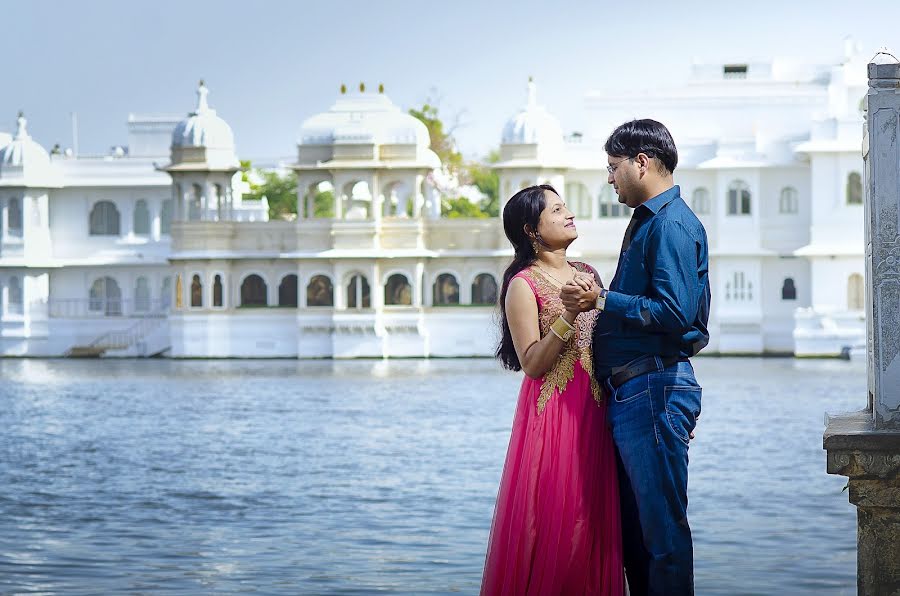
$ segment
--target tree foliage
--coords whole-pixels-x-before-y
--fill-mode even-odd
[[[480,206],[463,197],[445,199],[442,202],[442,216],[449,218],[485,218],[489,216]]]
[[[472,182],[486,197],[481,205],[481,209],[490,217],[499,217],[499,177],[497,172],[490,166],[499,161],[500,155],[498,150],[494,150],[489,153],[483,163],[472,162],[469,166],[469,172]]]
[[[284,219],[291,220],[297,215],[297,180],[294,171],[282,176],[272,171],[256,170],[253,177],[248,175],[247,180],[250,186],[250,193],[244,195],[243,199],[260,200],[264,197],[268,200],[270,220]],[[254,177],[262,182],[254,182]]]
[[[464,163],[463,156],[457,149],[452,128],[447,130],[444,123],[440,117],[438,107],[427,101],[421,109],[410,109],[408,113],[422,122],[428,130],[431,139],[430,147],[441,160],[442,164],[453,174],[458,174]]]
[[[493,151],[482,161],[466,161],[458,150],[453,131],[457,126],[447,127],[441,118],[436,103],[429,100],[419,109],[410,109],[408,113],[424,123],[430,135],[430,147],[438,156],[450,176],[456,179],[459,185],[473,185],[486,197],[477,204],[462,196],[444,196],[442,202],[442,215],[449,218],[484,217],[495,217],[499,215],[499,177],[489,165],[499,161],[499,151]]]
[[[243,200],[261,200],[264,196],[269,203],[269,220],[293,220],[298,214],[298,185],[295,171],[284,175],[271,171],[253,169],[250,161],[244,159],[241,163],[243,181],[248,183],[250,187],[250,193],[244,195]],[[332,191],[314,189],[313,204],[313,217],[320,218],[330,218],[334,216],[334,195]],[[306,208],[303,204],[304,217]]]

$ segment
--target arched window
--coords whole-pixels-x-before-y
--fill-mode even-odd
[[[282,279],[279,288],[279,306],[284,307],[298,307],[298,276],[295,274],[289,274]]]
[[[384,287],[385,295],[385,305],[404,305],[408,306],[412,304],[412,288],[406,276],[399,274],[393,274],[387,280]]]
[[[782,289],[782,300],[796,300],[796,290],[795,283],[793,278],[785,278]]]
[[[133,229],[135,235],[141,235],[145,236],[150,234],[150,216],[146,201],[144,199],[140,199],[136,202],[133,217]]]
[[[451,305],[456,305],[460,303],[459,290],[459,285],[455,276],[449,273],[445,273],[438,276],[434,282],[433,291],[433,299],[432,303],[434,306]]]
[[[116,281],[110,277],[104,277],[95,280],[90,289],[89,302],[89,310],[93,312],[102,313],[108,316],[118,316],[122,314],[121,301],[121,291]]]
[[[223,289],[222,276],[218,274],[214,276],[213,291],[213,307],[223,307]]]
[[[8,282],[7,307],[7,311],[12,314],[23,314],[23,298],[22,287],[17,276],[10,277]]]
[[[568,207],[577,218],[592,218],[591,199],[590,192],[586,186],[580,182],[566,183],[565,192],[565,200]]]
[[[727,195],[727,211],[728,215],[751,215],[751,194],[748,186],[744,181],[736,180],[729,185]]]
[[[171,277],[168,276],[163,278],[160,297],[161,305],[166,311],[171,305],[172,300],[172,290]]]
[[[97,235],[118,236],[120,233],[120,214],[114,203],[107,201],[99,201],[93,205],[90,215],[90,235]]]
[[[21,236],[23,227],[23,215],[19,199],[15,198],[11,198],[8,202],[7,213],[7,225],[8,233],[13,236]]]
[[[710,213],[711,209],[711,204],[708,189],[701,187],[694,190],[692,194],[692,198],[691,207],[695,214],[701,215]]]
[[[370,286],[365,276],[358,274],[353,274],[347,287],[347,308],[371,308],[370,291]]]
[[[795,188],[789,187],[784,187],[781,192],[779,202],[779,213],[784,214],[796,214],[798,211],[798,194]]]
[[[848,310],[855,310],[859,311],[864,310],[865,306],[864,277],[861,274],[856,273],[849,275],[848,284],[848,297],[847,301],[848,305]]]
[[[482,273],[477,276],[473,282],[472,287],[472,304],[479,305],[493,305],[497,303],[497,283],[493,275],[486,273]]]
[[[612,187],[607,185],[603,187],[598,198],[599,206],[598,215],[602,218],[630,217],[631,213],[631,209],[619,202],[617,197],[613,191]]]
[[[324,275],[316,275],[311,278],[306,289],[307,307],[332,307],[334,304],[334,294],[333,285],[330,279]]]
[[[198,221],[202,219],[202,187],[198,184],[192,184],[192,191],[188,206],[188,221]]]
[[[747,280],[744,272],[735,272],[730,279],[726,281],[725,292],[725,297],[726,301],[744,302],[748,301],[752,301],[753,297],[752,288],[752,283]]]
[[[848,175],[846,189],[846,198],[847,204],[862,204],[863,200],[862,176],[857,172],[852,172]]]
[[[171,233],[172,212],[173,212],[172,208],[173,202],[171,199],[166,199],[162,201],[160,216],[160,233],[167,235]]]
[[[203,289],[201,280],[199,275],[196,274],[192,276],[191,289],[191,299],[190,303],[191,307],[203,307]]]
[[[241,306],[250,307],[267,306],[267,287],[265,282],[262,277],[256,274],[252,274],[245,278],[241,285]]]
[[[137,278],[135,286],[134,303],[134,308],[136,312],[146,312],[150,310],[150,306],[151,300],[149,283],[146,277],[142,276]]]

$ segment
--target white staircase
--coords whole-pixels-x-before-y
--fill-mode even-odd
[[[107,332],[101,335],[86,345],[76,345],[67,350],[64,356],[76,358],[94,358],[103,356],[107,351],[134,352],[128,355],[147,357],[156,356],[167,350],[169,346],[159,346],[151,352],[147,352],[145,339],[156,331],[167,322],[166,316],[142,318],[125,330]]]

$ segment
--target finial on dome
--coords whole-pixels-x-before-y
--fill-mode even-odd
[[[347,88],[345,84],[341,84],[340,89],[340,93],[343,94],[341,95],[346,94]]]
[[[20,110],[17,117],[17,127],[16,138],[24,138],[28,136],[26,128],[27,124],[27,120],[24,116],[24,111]]]
[[[535,84],[532,76],[529,76],[528,83],[528,106],[535,106],[537,102],[536,97],[536,84]]]
[[[384,93],[384,85],[380,83],[378,89],[379,93],[382,94]]]
[[[207,88],[203,79],[199,81],[198,91],[197,89],[198,102],[197,106],[196,113],[201,113],[209,110],[208,101],[207,97],[209,92]]]
[[[359,87],[359,91],[362,93],[366,92],[365,91],[365,84],[364,82],[360,82]]]

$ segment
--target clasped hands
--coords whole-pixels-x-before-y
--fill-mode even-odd
[[[595,307],[596,300],[602,287],[591,273],[583,272],[576,272],[574,278],[563,286],[560,291],[560,297],[566,310],[575,313],[585,312],[591,310]]]

